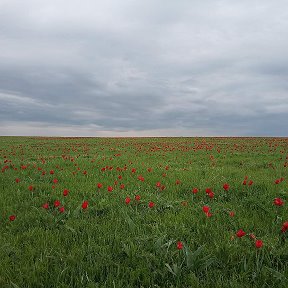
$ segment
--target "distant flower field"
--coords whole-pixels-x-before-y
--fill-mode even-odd
[[[288,138],[111,138],[84,138],[0,137],[1,172],[0,177],[0,287],[288,287]]]

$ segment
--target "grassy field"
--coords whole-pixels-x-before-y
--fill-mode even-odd
[[[56,138],[0,137],[1,174],[0,172],[0,287],[211,287],[288,287],[288,138]]]

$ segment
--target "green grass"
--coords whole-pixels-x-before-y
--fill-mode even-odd
[[[1,170],[0,179],[0,287],[288,287],[288,257],[287,232],[281,233],[283,222],[288,221],[288,164],[288,138],[62,138],[0,137]],[[251,233],[263,241],[263,247],[256,249],[254,240],[249,237]],[[66,211],[62,213],[53,205],[55,200],[59,200]],[[213,216],[208,218],[202,210],[203,205],[208,205]],[[284,205],[280,207],[273,204],[274,197],[283,199]],[[206,195],[205,188],[211,188],[215,195],[212,200]],[[251,186],[242,184],[245,176],[254,181]],[[242,228],[247,234],[240,239],[235,235]],[[81,206],[85,199],[89,204],[85,211]],[[177,241],[183,242],[183,249],[177,250]],[[158,181],[165,186],[163,190],[155,186]],[[231,186],[228,191],[223,190],[224,182]],[[147,206],[150,200],[156,204],[152,209]],[[63,196],[63,189],[69,189],[68,197]],[[275,185],[275,180],[282,177],[284,181]],[[9,215],[16,215],[15,221],[9,221]],[[196,195],[191,192],[196,187],[200,190]],[[43,203],[49,203],[49,209],[42,208]],[[124,200],[130,196],[131,202],[127,205]],[[113,192],[106,191],[109,185],[113,187]],[[141,196],[140,202],[133,199],[137,195]],[[97,186],[98,182],[104,184],[100,190]],[[228,216],[231,211],[236,212],[234,217]],[[142,174],[144,181],[137,179]],[[58,183],[54,184],[52,179],[57,179]],[[125,189],[119,188],[123,182]],[[27,189],[31,184],[34,190]]]

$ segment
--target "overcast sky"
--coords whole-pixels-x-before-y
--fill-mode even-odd
[[[284,136],[288,136],[288,0],[243,0],[239,1],[225,0],[100,0],[42,0],[0,0],[0,135],[109,136]]]

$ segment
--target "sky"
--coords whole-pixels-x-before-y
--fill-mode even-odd
[[[0,135],[125,137],[130,136],[288,136],[288,0],[253,0],[121,0],[51,0],[47,1],[33,0],[0,0]]]

